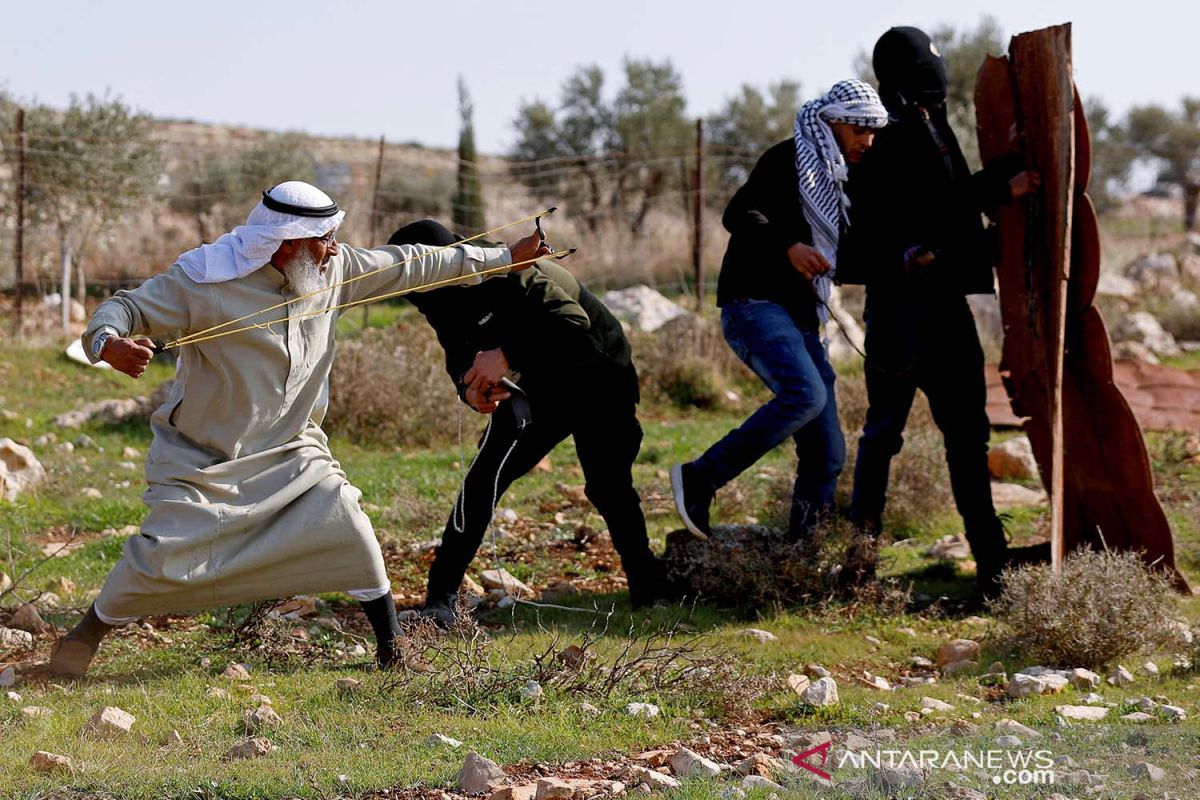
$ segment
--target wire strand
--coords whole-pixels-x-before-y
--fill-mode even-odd
[[[179,338],[170,344],[176,346],[202,340],[198,338],[210,333],[266,313],[355,282],[387,270],[408,264],[412,262],[484,237],[501,230],[553,213],[557,207],[551,207],[545,211],[512,221],[466,238],[451,245],[441,246],[408,258],[362,274],[303,295],[210,327]],[[243,328],[238,331],[250,329]]]

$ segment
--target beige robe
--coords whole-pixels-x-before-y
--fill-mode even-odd
[[[230,327],[272,322],[276,324],[180,348],[174,390],[151,418],[153,437],[145,465],[147,514],[139,534],[129,538],[96,603],[105,618],[123,618],[209,608],[296,594],[387,586],[389,581],[370,522],[359,506],[360,492],[351,485],[332,454],[320,425],[326,411],[337,312],[289,322],[287,306]],[[104,325],[124,334],[168,339],[180,332],[195,332],[296,297],[283,275],[270,264],[243,278],[212,284],[195,284],[177,264],[131,291],[121,291],[98,307],[82,339],[88,353],[93,335]],[[509,264],[508,249],[462,245],[386,269],[320,296],[321,308]],[[342,245],[327,272],[331,283],[366,274],[432,248],[418,245],[361,250]]]

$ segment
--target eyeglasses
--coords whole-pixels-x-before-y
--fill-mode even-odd
[[[335,242],[335,236],[337,232],[337,229],[333,229],[323,236],[319,237],[314,237],[317,241],[323,245],[328,246]]]

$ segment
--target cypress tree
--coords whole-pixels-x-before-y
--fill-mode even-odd
[[[478,233],[486,228],[484,207],[479,176],[472,118],[473,107],[465,84],[461,76],[458,81],[458,98],[461,127],[458,148],[457,188],[451,202],[454,228],[464,234]]]

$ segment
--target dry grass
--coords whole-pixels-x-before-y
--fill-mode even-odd
[[[515,657],[513,640],[497,641],[478,625],[465,602],[460,600],[456,622],[450,630],[441,630],[428,620],[420,619],[406,623],[405,636],[400,642],[398,667],[384,676],[379,688],[384,692],[401,694],[414,704],[485,714],[499,705],[537,702],[544,693],[595,700],[648,695],[662,699],[685,696],[694,701],[701,695],[746,708],[761,686],[757,680],[744,681],[734,670],[731,658],[706,635],[692,632],[685,608],[658,623],[633,622],[623,631],[610,630],[612,615],[601,617],[590,627],[568,637],[558,631],[550,632],[542,644]]]
[[[431,328],[420,318],[413,318],[382,331],[366,330],[360,340],[340,342],[330,379],[329,429],[360,443],[389,443],[395,445],[425,445],[450,441],[457,433],[457,414],[450,413],[460,402],[444,369],[443,353]]]
[[[630,336],[644,399],[685,408],[711,409],[730,405],[726,392],[756,391],[759,386],[758,380],[734,354],[725,342],[719,326],[714,320],[693,316],[677,317],[652,334],[634,331]]]
[[[1106,551],[1079,550],[1065,559],[1060,574],[1055,575],[1049,565],[1032,566],[1004,573],[1002,593],[992,606],[1002,627],[1004,643],[1034,663],[1058,667],[1101,667],[1170,643],[1175,636],[1178,598],[1163,575],[1147,566],[1137,554]]]
[[[755,609],[822,604],[845,594],[838,581],[838,574],[853,536],[852,528],[844,521],[833,520],[815,527],[802,542],[789,542],[784,529],[758,525],[744,526],[715,526],[708,542],[699,542],[682,530],[669,535],[664,557],[669,576],[705,601],[727,607]],[[857,605],[887,614],[902,612],[908,603],[908,594],[898,586],[888,583],[866,583],[852,594]]]

